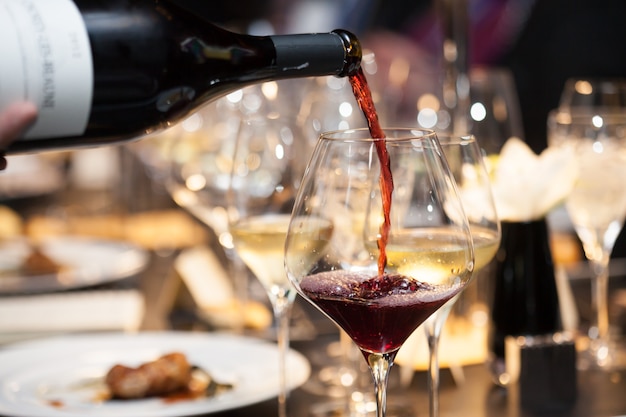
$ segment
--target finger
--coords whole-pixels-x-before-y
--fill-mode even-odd
[[[9,144],[20,137],[35,121],[37,117],[37,107],[31,103],[23,102],[12,104],[0,113],[0,149],[6,148]]]

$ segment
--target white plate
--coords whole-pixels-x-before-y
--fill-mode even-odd
[[[0,415],[19,417],[160,417],[188,416],[211,413],[245,406],[275,397],[278,393],[278,350],[275,344],[252,338],[226,334],[171,332],[127,334],[116,333],[62,337],[12,345],[0,352]],[[116,363],[134,366],[173,351],[183,352],[191,363],[208,371],[217,381],[234,383],[233,389],[214,397],[167,403],[161,399],[124,400],[99,402],[95,400],[98,389],[85,383],[101,377]],[[288,384],[291,389],[301,385],[308,379],[310,372],[309,362],[300,354],[292,350],[287,355]],[[52,406],[56,400],[61,406]]]
[[[86,237],[56,237],[45,240],[41,246],[41,250],[54,261],[66,267],[62,273],[31,276],[26,276],[15,273],[31,250],[26,240],[18,239],[0,243],[0,294],[29,293],[64,290],[91,286],[114,281],[129,277],[142,271],[149,261],[147,252],[134,245],[123,242],[91,239]]]

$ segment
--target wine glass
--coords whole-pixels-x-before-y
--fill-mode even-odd
[[[571,111],[555,110],[550,113],[548,119],[548,138],[550,146],[567,146],[574,150],[578,163],[578,178],[572,191],[566,200],[565,205],[575,230],[582,243],[585,255],[592,267],[592,307],[593,315],[588,332],[588,347],[580,357],[579,368],[606,369],[620,368],[626,365],[624,355],[618,349],[610,333],[608,306],[608,271],[610,256],[616,240],[622,228],[626,214],[626,113],[604,112],[599,109],[572,109]]]
[[[468,131],[479,138],[481,147],[487,155],[498,154],[506,141],[513,137],[524,139],[523,127],[517,92],[512,74],[509,70],[502,68],[493,68],[475,67],[470,72],[470,105],[468,119],[469,127]]]
[[[285,364],[289,341],[290,314],[296,295],[295,290],[288,280],[284,267],[284,244],[296,190],[302,177],[308,154],[307,145],[298,130],[295,113],[273,111],[253,113],[244,119],[238,135],[233,161],[228,205],[229,228],[235,251],[260,282],[265,290],[272,305],[277,327],[277,339],[279,351],[279,417],[286,417],[287,384]]]
[[[566,81],[561,94],[559,104],[559,109],[564,110],[573,109],[590,108],[603,109],[603,111],[623,111],[626,107],[626,79],[622,78],[592,77],[587,78],[570,78]]]
[[[303,133],[308,141],[314,144],[323,132],[352,129],[366,126],[363,116],[354,100],[354,94],[351,89],[349,81],[346,77],[340,78],[332,76],[312,78],[301,103],[298,117]]]
[[[500,223],[497,215],[488,173],[483,160],[483,153],[474,135],[459,136],[447,135],[438,133],[439,142],[443,150],[455,179],[468,220],[473,240],[475,255],[474,273],[478,274],[494,257],[498,249],[500,241]],[[451,311],[459,298],[458,294],[445,304],[426,320],[423,325],[425,329],[429,352],[428,371],[429,393],[430,397],[429,412],[431,417],[439,416],[439,342],[442,330]],[[458,306],[458,320],[466,320],[472,315],[471,306]],[[463,291],[465,296],[470,290],[475,292],[479,291],[476,281]],[[476,299],[480,297],[476,296],[471,298]]]
[[[236,139],[243,115],[240,108],[244,90],[238,91],[209,104],[170,130],[173,132],[165,145],[168,163],[168,172],[164,179],[165,185],[173,200],[213,230],[219,242],[227,253],[232,249],[231,240],[227,225],[226,200]]]
[[[237,308],[230,310],[228,315],[224,312],[220,312],[219,316],[212,314],[206,318],[213,326],[233,328],[238,331],[243,331],[246,325],[256,326],[260,324],[254,319],[250,320],[251,292],[249,288],[249,274],[233,247],[232,237],[229,228],[227,195],[229,191],[234,155],[238,136],[244,119],[258,115],[268,114],[283,106],[283,97],[292,92],[296,94],[299,90],[293,87],[289,79],[278,82],[269,82],[251,86],[234,92],[208,104],[199,111],[171,129],[160,152],[166,160],[166,172],[163,176],[163,183],[174,201],[207,226],[213,232],[217,245],[211,245],[223,258],[233,280],[233,285],[237,303]]]
[[[233,281],[233,288],[235,300],[234,308],[222,311],[219,314],[200,312],[210,325],[220,328],[224,327],[242,332],[248,323],[246,312],[249,306],[248,287],[248,273],[233,249],[232,238],[228,229],[227,200],[234,151],[238,132],[245,113],[245,103],[251,101],[249,96],[256,97],[257,93],[255,85],[232,93],[208,104],[197,112],[159,136],[160,145],[158,151],[164,160],[160,175],[165,188],[175,203],[208,227],[211,239],[210,246],[229,273]]]
[[[320,357],[323,361],[319,371],[309,383],[309,387],[317,393],[334,398],[328,401],[315,404],[314,415],[321,415],[323,409],[323,414],[337,417],[343,415],[352,415],[375,403],[369,395],[360,395],[366,390],[369,394],[368,375],[369,371],[365,370],[360,357],[360,353],[350,338],[340,327],[338,342],[331,342],[326,350],[330,355]],[[355,98],[348,79],[330,76],[311,79],[302,100],[298,117],[305,138],[313,147],[322,132],[351,129],[367,126],[362,113],[355,102]],[[364,207],[351,207],[346,216],[360,217],[364,212]],[[364,60],[364,72],[372,62],[366,53]],[[339,397],[339,401],[333,399]]]
[[[285,246],[285,265],[289,278],[300,294],[342,328],[359,347],[373,375],[378,417],[385,416],[387,379],[397,352],[412,332],[434,312],[463,289],[471,279],[474,260],[472,238],[454,181],[433,131],[417,129],[385,129],[386,139],[373,139],[366,128],[322,134],[315,148],[296,198]],[[362,217],[344,215],[359,206],[365,208]]]

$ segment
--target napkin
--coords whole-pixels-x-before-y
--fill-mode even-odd
[[[539,155],[535,154],[525,142],[516,138],[511,138],[504,144],[491,175],[492,179],[492,187],[497,213],[501,220],[512,221],[530,221],[543,218],[553,209],[564,201],[572,189],[578,176],[578,164],[572,149],[568,147],[550,147],[546,149]]]
[[[19,296],[4,297],[0,299],[0,343],[5,343],[37,336],[61,333],[83,331],[137,331],[142,323],[144,312],[144,299],[140,292],[134,289],[123,290],[100,290]]]

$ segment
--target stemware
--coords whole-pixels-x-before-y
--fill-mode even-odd
[[[296,116],[288,111],[281,112],[277,110],[250,114],[244,119],[238,135],[233,161],[230,190],[228,194],[228,206],[229,228],[235,251],[260,282],[267,293],[273,309],[277,328],[277,339],[279,351],[279,370],[280,392],[278,397],[280,417],[285,417],[287,397],[285,359],[289,345],[289,329],[291,312],[296,293],[284,270],[284,244],[296,190],[302,177],[308,154],[306,141],[302,140],[296,124]]]
[[[245,113],[246,102],[250,101],[249,96],[256,96],[257,92],[253,86],[230,94],[210,103],[182,122],[166,131],[160,138],[159,152],[164,160],[160,175],[165,188],[175,203],[208,227],[211,239],[210,246],[229,273],[231,278],[236,304],[233,309],[219,314],[203,315],[210,325],[220,328],[226,327],[242,332],[246,325],[246,309],[249,305],[248,288],[248,274],[233,249],[232,238],[228,229],[227,198],[237,136]]]
[[[323,361],[320,371],[309,381],[310,388],[315,387],[317,392],[331,398],[331,400],[316,404],[314,414],[319,415],[323,409],[325,414],[337,417],[357,414],[371,406],[374,400],[368,395],[364,395],[365,389],[369,394],[368,381],[368,371],[364,367],[358,350],[346,333],[339,328],[339,342],[331,342],[326,350],[328,354],[321,357]],[[299,124],[306,139],[313,147],[322,132],[359,128],[367,125],[355,101],[354,95],[348,79],[330,76],[311,79],[301,104],[298,117]],[[365,207],[351,207],[350,216],[362,216]],[[365,72],[373,61],[367,59],[367,53],[363,64]]]
[[[469,131],[479,139],[481,147],[487,155],[498,154],[506,141],[514,137],[524,139],[524,133],[517,92],[511,71],[503,68],[493,68],[475,67],[470,72],[470,106],[468,114]]]
[[[595,109],[572,109],[571,111],[559,110],[552,111],[548,118],[548,138],[550,146],[568,146],[573,148],[578,162],[578,178],[572,191],[566,200],[565,205],[575,230],[582,243],[585,255],[592,268],[592,319],[587,333],[589,345],[587,349],[582,352],[579,363],[580,368],[610,369],[621,367],[626,364],[623,353],[618,348],[610,333],[608,303],[608,271],[610,256],[617,238],[622,228],[626,214],[626,113],[605,112]]]
[[[168,163],[168,171],[164,179],[165,185],[173,200],[213,230],[219,242],[227,253],[232,249],[227,225],[226,200],[232,163],[232,157],[242,116],[240,108],[243,95],[243,89],[211,103],[170,130],[170,134],[165,145]]]
[[[500,241],[500,223],[497,216],[488,173],[484,163],[482,151],[474,135],[458,136],[447,136],[443,134],[438,134],[438,139],[446,157],[457,184],[466,215],[467,215],[474,245],[475,257],[474,273],[478,274],[480,270],[487,266],[496,254]],[[423,325],[425,329],[429,352],[428,371],[429,393],[430,397],[429,412],[431,417],[437,417],[439,413],[439,342],[442,330],[459,297],[455,296],[427,319]],[[471,306],[464,305],[458,307],[461,311],[456,312],[459,320],[466,320],[472,316]],[[469,290],[478,292],[477,283],[473,282],[462,294],[466,295]],[[469,297],[475,300],[479,297]]]
[[[559,109],[564,110],[587,108],[598,108],[604,111],[623,111],[626,107],[626,79],[622,78],[591,77],[589,78],[570,78],[566,81],[562,91],[559,102]]]
[[[245,119],[256,115],[260,117],[284,106],[283,100],[288,90],[296,93],[298,89],[292,88],[291,83],[286,80],[279,82],[269,82],[251,86],[241,89],[210,103],[178,125],[170,129],[168,135],[164,139],[161,152],[165,158],[166,172],[163,176],[163,183],[174,201],[207,226],[212,232],[217,244],[212,244],[212,249],[216,250],[228,269],[233,280],[233,288],[238,306],[227,316],[223,313],[216,317],[207,317],[212,325],[219,327],[229,327],[241,332],[249,324],[255,326],[254,319],[252,323],[248,323],[248,308],[253,295],[250,285],[248,272],[234,249],[229,227],[228,208],[228,199],[237,138]],[[252,176],[247,186],[253,187]]]
[[[285,246],[285,265],[289,278],[301,296],[314,305],[344,330],[361,350],[373,376],[378,417],[385,416],[387,379],[397,352],[412,332],[434,312],[463,289],[471,279],[474,260],[472,238],[455,183],[433,131],[417,129],[385,129],[386,140],[373,139],[366,128],[322,134],[315,148],[296,198]],[[347,216],[352,207],[364,207],[363,216]]]
[[[354,96],[347,78],[340,78],[332,76],[312,78],[300,106],[298,118],[304,135],[309,142],[315,144],[321,133],[336,130],[344,130],[367,126],[354,100]]]

